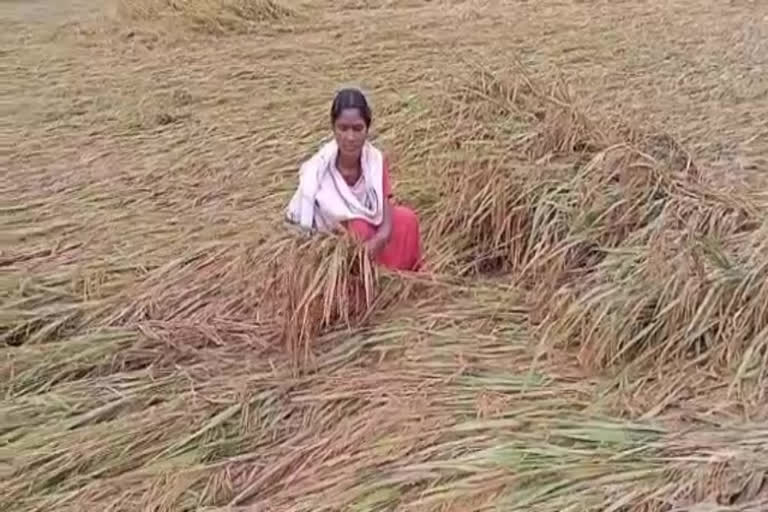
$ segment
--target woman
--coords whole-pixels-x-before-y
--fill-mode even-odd
[[[395,270],[418,270],[422,261],[419,221],[414,212],[406,207],[392,204],[388,163],[384,155],[367,140],[372,118],[371,110],[363,93],[354,87],[338,91],[331,106],[331,122],[334,138],[301,166],[299,186],[287,209],[287,219],[307,229],[329,232],[342,228],[364,243],[368,252],[377,263]]]

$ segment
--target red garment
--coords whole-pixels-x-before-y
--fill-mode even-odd
[[[395,206],[390,204],[390,209],[392,221],[392,229],[390,238],[387,244],[378,254],[375,261],[382,266],[395,270],[415,271],[420,269],[422,262],[420,227],[418,218],[414,211],[404,206],[399,205]],[[346,223],[346,228],[357,238],[364,241],[370,239],[376,232],[378,228],[364,220],[354,219]],[[383,170],[383,196],[389,201],[392,195],[388,163],[385,158]]]

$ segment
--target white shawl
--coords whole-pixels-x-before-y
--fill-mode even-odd
[[[362,179],[372,203],[368,208],[360,202],[342,176],[336,168],[337,145],[335,140],[327,143],[313,156],[301,165],[299,172],[299,184],[286,210],[286,216],[289,221],[309,230],[314,229],[325,232],[333,231],[341,222],[356,219],[363,219],[377,227],[381,224],[383,216],[383,154],[371,144],[366,141],[361,156]]]

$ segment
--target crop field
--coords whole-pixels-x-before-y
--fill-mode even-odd
[[[742,0],[0,0],[0,495],[0,511],[261,512],[269,511],[766,512],[768,496],[768,2]],[[344,238],[303,236],[283,223],[283,210],[297,184],[298,165],[330,135],[328,115],[333,92],[346,83],[362,86],[373,102],[373,140],[392,160],[395,198],[419,213],[429,270],[401,275],[375,268]]]

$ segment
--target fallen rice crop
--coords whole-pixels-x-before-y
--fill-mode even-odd
[[[289,2],[231,0],[115,1],[117,17],[90,16],[103,6],[84,0],[62,6],[35,0],[13,10],[0,3],[2,77],[16,103],[7,107],[9,145],[0,182],[0,504],[3,510],[372,511],[376,510],[581,512],[760,511],[767,509],[765,371],[766,195],[761,193],[766,105],[748,69],[761,67],[761,7],[700,0],[674,3],[461,1]],[[335,87],[353,80],[373,93],[374,139],[392,159],[396,200],[414,206],[421,218],[429,270],[416,276],[377,269],[343,236],[305,238],[283,224],[281,212],[296,183],[296,165],[327,136],[327,107]]]
[[[296,12],[292,8],[273,0],[118,0],[116,12],[118,16],[134,20],[145,20],[156,22],[181,23],[195,30],[218,34],[258,30],[258,25],[266,22],[275,23],[296,16]]]

